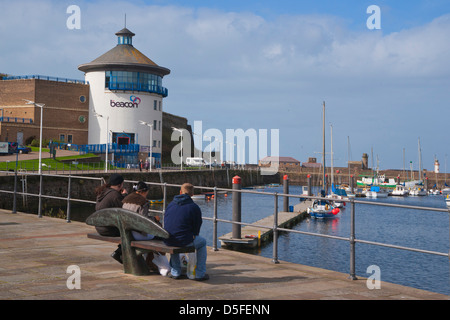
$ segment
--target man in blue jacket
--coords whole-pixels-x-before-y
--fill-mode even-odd
[[[202,215],[200,207],[190,198],[194,193],[194,188],[192,184],[186,183],[181,186],[180,195],[175,196],[173,201],[167,207],[164,216],[164,229],[168,231],[170,236],[164,241],[166,245],[175,246],[184,246],[193,245],[196,249],[197,266],[196,267],[196,276],[195,280],[199,281],[208,280],[209,276],[206,273],[206,261],[207,257],[206,240],[199,235],[202,222]],[[178,279],[181,277],[181,266],[179,254],[171,254],[170,262],[171,270],[169,275],[171,278]]]

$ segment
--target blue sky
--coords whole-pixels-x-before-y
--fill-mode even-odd
[[[255,1],[200,0],[196,1],[126,1],[89,0],[84,1],[28,0],[8,1],[0,0],[0,72],[17,75],[36,74],[82,79],[84,75],[76,68],[83,63],[90,62],[116,45],[115,32],[123,28],[125,12],[127,16],[127,27],[135,33],[133,45],[158,64],[171,69],[171,74],[164,78],[163,85],[169,89],[169,95],[164,102],[165,111],[188,118],[189,122],[203,121],[203,130],[216,128],[225,134],[226,129],[280,129],[280,155],[306,161],[310,156],[319,158],[322,147],[322,102],[326,101],[327,149],[329,153],[329,125],[333,125],[333,146],[335,166],[345,166],[348,159],[347,141],[349,136],[351,160],[360,160],[363,153],[378,156],[380,169],[403,168],[403,149],[407,170],[411,160],[416,170],[418,165],[418,138],[421,142],[423,167],[432,171],[435,155],[440,162],[442,172],[450,149],[447,132],[449,118],[450,54],[450,1]],[[81,8],[81,30],[70,30],[66,27],[67,7],[73,3]],[[370,30],[365,26],[369,15],[365,12],[370,5],[378,5],[381,10],[381,30]]]

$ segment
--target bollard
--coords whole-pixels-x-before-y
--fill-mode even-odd
[[[284,175],[283,180],[283,193],[285,194],[289,194],[289,180],[288,175]],[[289,212],[289,197],[286,196],[282,197],[284,198],[283,211],[285,212]]]
[[[311,188],[311,176],[309,173],[307,176],[308,191],[307,195],[310,196],[312,195]]]
[[[235,222],[241,222],[241,192],[233,191],[232,206],[232,221]],[[239,224],[233,224],[232,227],[232,238],[236,239],[240,239],[241,237],[241,225]],[[239,176],[235,176],[232,180],[232,189],[235,190],[241,190],[241,179]]]

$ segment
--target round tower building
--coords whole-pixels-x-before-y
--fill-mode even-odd
[[[89,82],[90,88],[90,99],[88,145],[107,144],[114,150],[121,149],[126,150],[135,148],[140,144],[140,152],[147,152],[152,155],[154,165],[161,162],[162,138],[162,122],[163,100],[168,94],[168,90],[162,86],[162,78],[170,73],[169,69],[159,66],[133,46],[133,38],[136,34],[125,28],[116,33],[119,42],[115,47],[91,62],[81,65],[77,68],[85,74],[85,80]],[[137,151],[133,153],[116,153],[115,162],[130,163],[137,163]]]

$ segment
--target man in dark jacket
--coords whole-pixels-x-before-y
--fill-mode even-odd
[[[108,208],[122,208],[122,201],[127,194],[127,191],[123,187],[124,178],[120,175],[115,173],[110,176],[109,183],[101,186],[95,190],[96,194],[96,205],[95,209],[97,210]],[[120,235],[119,229],[115,227],[103,226],[96,227],[96,229],[99,234],[104,236],[119,237]],[[121,245],[119,245],[117,250],[110,255],[116,260],[122,264],[122,256]]]
[[[198,205],[194,203],[191,197],[194,193],[194,187],[190,184],[186,183],[181,186],[180,195],[174,197],[174,199],[167,207],[164,216],[164,227],[170,234],[169,238],[163,241],[168,245],[173,246],[184,246],[193,245],[196,249],[197,264],[196,269],[196,276],[195,280],[200,281],[210,279],[206,272],[206,262],[207,256],[206,241],[203,237],[199,236],[200,229],[202,222],[202,215],[201,210]],[[179,254],[171,254],[170,264],[171,268],[170,277],[177,279],[181,277],[181,267]]]

